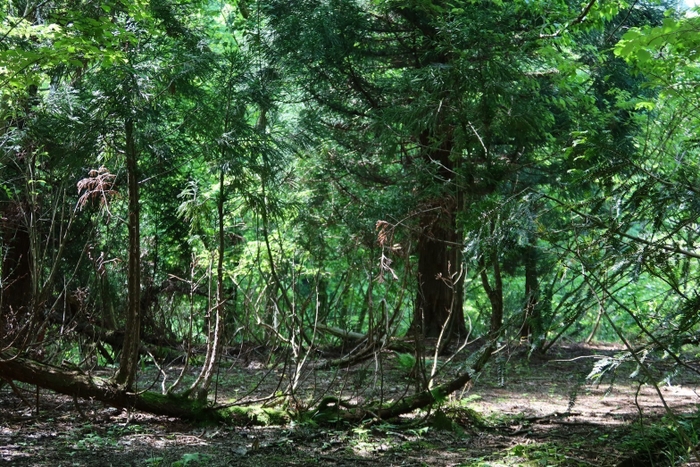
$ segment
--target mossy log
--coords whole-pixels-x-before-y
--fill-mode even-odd
[[[236,425],[255,425],[284,424],[290,420],[290,414],[282,410],[254,407],[219,407],[178,395],[164,395],[154,392],[133,393],[126,391],[109,379],[89,375],[76,370],[71,370],[35,361],[24,357],[14,356],[6,352],[0,355],[0,378],[7,380],[14,380],[48,389],[58,393],[80,398],[88,398],[100,401],[110,406],[137,410],[153,414],[179,418],[190,421],[212,423],[224,423]]]
[[[14,380],[34,385],[77,398],[90,398],[114,407],[133,409],[149,413],[199,422],[222,423],[237,425],[257,425],[284,424],[292,418],[292,414],[283,410],[254,407],[226,406],[215,406],[180,395],[164,395],[153,392],[134,393],[126,391],[111,380],[47,364],[5,352],[0,354],[0,379]],[[430,406],[445,399],[451,393],[458,390],[472,380],[472,375],[480,371],[488,360],[493,350],[493,344],[482,349],[479,357],[472,367],[456,378],[443,384],[409,397],[404,397],[393,403],[379,406],[375,404],[353,405],[332,397],[324,398],[314,412],[313,418],[321,423],[343,421],[355,423],[370,419],[387,420]]]
[[[315,419],[322,422],[331,422],[344,421],[352,423],[356,423],[371,419],[384,420],[390,420],[411,412],[429,407],[436,403],[444,400],[452,393],[460,389],[472,380],[474,374],[480,372],[488,361],[496,345],[492,342],[481,349],[481,353],[471,368],[452,380],[437,386],[432,389],[423,391],[412,396],[404,397],[392,403],[384,405],[352,405],[333,397],[326,397],[319,404],[314,414]]]

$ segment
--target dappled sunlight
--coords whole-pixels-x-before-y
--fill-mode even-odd
[[[590,373],[594,360],[621,349],[611,346],[580,346],[556,346],[548,356],[529,358],[515,347],[503,375],[494,364],[489,366],[470,389],[454,394],[442,408],[416,413],[391,422],[354,427],[345,425],[319,426],[310,421],[293,421],[287,426],[197,426],[169,418],[107,408],[97,402],[79,401],[84,418],[77,411],[71,398],[43,393],[39,416],[35,415],[7,386],[1,389],[0,417],[6,422],[0,429],[0,458],[16,465],[33,465],[70,460],[76,465],[93,465],[94,461],[115,465],[168,465],[186,461],[196,465],[224,466],[293,465],[314,462],[324,465],[357,465],[366,462],[408,465],[537,465],[545,461],[553,465],[566,465],[567,459],[604,467],[615,465],[626,453],[610,440],[622,440],[640,420],[650,422],[664,416],[664,408],[651,384],[640,387],[629,376],[634,368],[620,368],[615,380],[605,380],[595,384],[580,378]],[[700,383],[697,375],[681,371],[671,382],[660,386],[664,399],[676,416],[695,411],[700,400],[696,391]],[[251,388],[239,385],[246,380],[249,362],[232,360],[228,370],[220,375],[219,396],[223,399]],[[399,368],[387,366],[384,378],[387,386],[401,386],[403,375]],[[313,386],[299,388],[311,395],[319,381],[330,383],[338,374],[334,371],[319,371]],[[247,397],[258,398],[275,389],[271,381],[255,388]],[[346,379],[360,370],[360,366],[340,375]]]

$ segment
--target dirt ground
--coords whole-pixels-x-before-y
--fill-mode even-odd
[[[653,465],[642,457],[634,456],[636,451],[669,451],[669,447],[648,441],[664,424],[658,422],[671,411],[677,419],[698,410],[700,377],[688,369],[678,372],[665,360],[657,361],[654,375],[637,371],[633,361],[621,363],[615,376],[608,375],[596,382],[586,379],[593,369],[621,350],[613,345],[558,345],[544,356],[528,355],[524,348],[503,348],[474,383],[446,401],[438,412],[419,413],[388,423],[353,426],[320,426],[312,420],[290,422],[287,426],[253,427],[197,426],[173,419],[113,409],[91,402],[40,392],[38,414],[36,388],[3,386],[0,390],[0,464],[27,466],[305,466],[309,465],[366,466],[619,466],[623,467]],[[391,399],[412,390],[410,370],[401,366],[397,355],[390,355],[349,369],[307,372],[299,383],[296,401],[300,406],[312,404],[325,394],[337,394],[349,400]],[[285,388],[279,383],[286,380],[284,365],[271,366],[269,359],[256,359],[254,353],[234,355],[221,370],[216,393],[217,401],[260,399]],[[465,363],[455,360],[445,367],[443,379],[458,373]],[[140,384],[144,386],[157,382],[157,374],[147,370]],[[645,377],[660,381],[659,385],[643,384]],[[682,456],[682,452],[663,452],[672,458]]]

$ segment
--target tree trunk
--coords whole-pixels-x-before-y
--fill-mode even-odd
[[[18,347],[24,347],[20,342],[26,334],[20,331],[28,325],[27,319],[30,312],[32,295],[32,285],[30,252],[31,248],[30,235],[23,219],[23,207],[15,202],[8,202],[2,216],[3,244],[2,273],[2,284],[0,314],[0,348],[9,345],[15,341]]]
[[[461,252],[463,240],[456,221],[456,215],[462,204],[458,191],[451,182],[455,168],[451,155],[453,141],[448,135],[439,147],[429,149],[424,157],[426,162],[430,164],[438,163],[437,177],[444,182],[442,198],[428,203],[420,220],[421,230],[417,245],[418,263],[418,278],[417,297],[410,331],[424,337],[436,338],[442,336],[443,345],[454,337],[467,334],[463,310],[463,278],[461,272],[462,261]],[[429,132],[424,132],[420,138],[421,147],[431,148]]]
[[[134,409],[150,413],[200,422],[223,422],[240,425],[283,423],[289,421],[288,415],[280,410],[239,407],[214,407],[176,395],[163,395],[152,392],[135,393],[106,379],[90,376],[79,371],[69,370],[0,352],[0,379],[19,381],[51,390],[59,393],[81,398],[87,398],[97,400],[114,407]]]
[[[138,158],[134,138],[134,125],[131,117],[126,117],[125,124],[126,160],[129,196],[128,230],[129,234],[128,280],[127,301],[128,305],[125,329],[125,335],[119,369],[115,379],[118,384],[128,389],[132,387],[137,374],[139,357],[140,341],[140,241],[140,217],[138,175]]]
[[[216,294],[214,306],[209,308],[207,315],[207,325],[208,329],[207,342],[207,354],[199,376],[191,386],[190,391],[197,390],[196,398],[201,401],[206,401],[218,361],[224,325],[223,314],[224,299],[223,282],[223,269],[225,242],[224,204],[225,200],[225,172],[223,167],[220,167],[219,194],[217,201],[218,229],[217,276]],[[212,307],[214,312],[213,320],[211,315]]]
[[[429,232],[425,232],[419,239],[417,248],[418,254],[418,291],[413,322],[413,326],[419,326],[421,336],[435,338],[439,337],[444,328],[443,338],[448,340],[454,336],[466,334],[463,310],[462,280],[460,276],[461,258],[461,240],[457,232],[454,213],[443,213],[434,222]]]
[[[490,336],[495,337],[500,331],[503,324],[504,307],[503,298],[503,291],[501,271],[497,253],[493,252],[490,256],[490,262],[487,264],[482,255],[480,261],[482,285],[489,299],[491,305]],[[492,268],[493,278],[493,286],[489,281],[487,270],[489,266]]]
[[[6,353],[0,353],[0,379],[19,381],[75,397],[94,399],[114,407],[134,409],[154,414],[201,422],[224,422],[232,424],[257,425],[281,424],[290,421],[290,415],[280,410],[238,407],[215,407],[186,397],[173,395],[163,395],[152,392],[134,393],[106,379],[96,377],[73,370],[68,370]],[[358,422],[370,418],[387,420],[430,406],[445,399],[449,394],[460,389],[472,379],[474,374],[481,371],[490,358],[494,345],[492,341],[482,349],[478,359],[471,368],[453,379],[430,390],[423,391],[413,396],[402,398],[385,406],[355,406],[347,410],[351,406],[334,398],[326,398],[320,403],[316,415],[326,413],[332,421],[345,420],[351,422]],[[323,417],[313,416],[316,421],[323,422]],[[336,407],[329,407],[335,401]]]
[[[524,320],[521,329],[520,337],[524,339],[531,339],[534,333],[538,333],[540,329],[539,296],[539,288],[537,268],[537,260],[536,237],[533,235],[526,247],[524,254],[525,278],[525,295]]]
[[[0,215],[0,227],[2,231],[2,267],[0,283],[0,349],[11,345],[24,348],[33,334],[32,330],[34,318],[31,316],[34,290],[34,282],[38,278],[31,276],[37,272],[32,267],[32,241],[29,218],[34,208],[24,187],[17,190],[17,198],[3,199]],[[33,84],[28,86],[23,112],[15,118],[10,118],[4,122],[3,137],[12,140],[17,137],[16,143],[22,148],[12,155],[16,158],[3,169],[3,179],[32,183],[27,177],[26,168],[32,158],[34,148],[31,139],[13,135],[16,130],[23,130],[39,102],[38,87]]]

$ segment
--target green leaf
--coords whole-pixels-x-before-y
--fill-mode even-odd
[[[644,63],[652,59],[652,55],[648,50],[644,49],[639,49],[637,52],[636,56],[637,60],[641,63]]]
[[[646,101],[642,102],[639,102],[635,104],[635,110],[650,110],[648,111],[654,110],[655,106],[655,103],[650,101]]]

